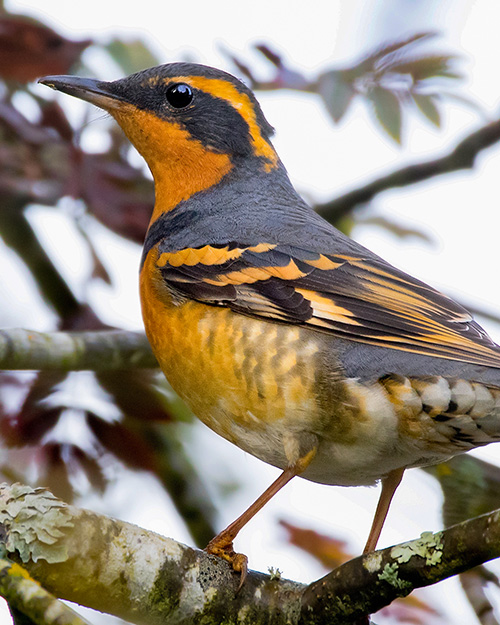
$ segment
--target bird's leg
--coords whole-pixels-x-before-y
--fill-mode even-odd
[[[385,521],[393,496],[403,477],[404,469],[395,469],[389,473],[386,477],[382,479],[382,488],[375,514],[370,531],[368,539],[363,552],[365,554],[375,550],[377,543]]]
[[[316,448],[300,459],[293,465],[285,469],[282,473],[257,499],[246,511],[210,541],[205,549],[209,553],[223,558],[229,562],[234,570],[241,573],[239,589],[241,587],[246,577],[248,560],[244,554],[236,553],[233,548],[233,541],[241,529],[262,509],[265,504],[295,476],[303,472],[310,463],[315,455]]]

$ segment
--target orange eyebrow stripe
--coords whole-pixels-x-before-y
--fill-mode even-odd
[[[231,83],[221,79],[217,79],[200,76],[178,76],[176,79],[187,83],[194,87],[206,92],[213,96],[227,101],[243,118],[249,126],[253,149],[256,156],[263,157],[268,161],[265,166],[266,172],[276,168],[278,162],[278,158],[277,154],[271,145],[263,136],[256,118],[254,107],[252,102],[246,94],[241,92]]]

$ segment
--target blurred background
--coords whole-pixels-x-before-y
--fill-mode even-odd
[[[500,5],[490,0],[319,0],[314,3],[278,0],[235,3],[226,1],[180,3],[143,0],[139,3],[4,0],[0,18],[0,326],[40,330],[95,330],[113,327],[142,332],[137,286],[140,252],[154,198],[149,172],[111,119],[92,107],[33,83],[45,74],[71,73],[111,80],[155,64],[186,60],[213,65],[236,74],[254,88],[270,123],[276,128],[275,145],[299,192],[332,223],[394,264],[447,293],[469,308],[494,339],[500,341],[500,291],[498,283],[498,254],[500,163],[500,81],[498,76]],[[279,472],[228,444],[193,419],[156,370],[137,369],[117,372],[2,372],[0,379],[0,469],[3,479],[47,486],[66,501],[135,523],[187,543],[203,546],[252,502]],[[236,549],[249,555],[251,569],[279,569],[283,576],[307,583],[362,550],[373,516],[379,489],[327,487],[296,479],[266,506],[237,539]],[[396,496],[380,541],[381,548],[500,506],[500,451],[494,446],[429,471],[409,470]],[[455,580],[451,580],[395,603],[375,617],[376,623],[496,623],[500,617],[500,593],[493,564]]]

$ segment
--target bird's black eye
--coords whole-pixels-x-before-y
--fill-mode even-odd
[[[178,84],[171,85],[168,89],[166,95],[167,100],[172,107],[177,108],[183,108],[189,105],[193,98],[193,92],[190,86],[184,83],[176,83]]]

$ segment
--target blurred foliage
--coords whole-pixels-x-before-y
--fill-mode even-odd
[[[286,63],[281,55],[266,45],[254,46],[271,65],[274,71],[273,79],[265,82],[258,79],[250,66],[233,53],[226,51],[227,55],[240,72],[249,80],[253,88],[262,90],[289,89],[319,94],[333,122],[340,123],[356,99],[366,103],[382,128],[395,142],[401,143],[406,112],[417,111],[436,127],[441,127],[441,104],[446,97],[453,97],[453,93],[446,90],[455,86],[456,81],[462,79],[463,75],[456,67],[460,57],[446,53],[416,52],[415,48],[435,37],[438,33],[424,32],[383,46],[366,55],[350,66],[340,69],[336,68],[321,72],[315,79],[310,79]]]
[[[500,467],[488,463],[470,455],[459,455],[442,464],[425,468],[425,471],[434,476],[438,481],[442,489],[444,498],[443,509],[443,519],[445,527],[447,527],[500,508]],[[460,580],[465,593],[481,624],[488,625],[498,625],[499,622],[495,616],[495,611],[487,594],[487,588],[493,586],[500,588],[500,582],[497,576],[483,565],[474,568],[460,575]]]
[[[86,281],[112,281],[93,241],[88,225],[94,218],[118,236],[140,244],[144,238],[154,200],[153,183],[143,170],[131,164],[129,144],[113,122],[101,130],[110,148],[100,154],[82,149],[81,137],[86,131],[86,118],[74,123],[52,95],[39,96],[29,83],[41,75],[64,73],[90,73],[81,54],[90,46],[96,46],[127,74],[159,62],[142,40],[100,42],[68,40],[40,22],[0,10],[0,237],[26,267],[42,297],[57,319],[57,328],[66,330],[99,329],[107,327],[84,297],[75,295],[43,246],[27,213],[31,205],[42,205],[63,211],[60,201],[72,197],[74,211],[65,211],[88,250],[92,266]],[[1,374],[0,383],[0,470],[5,478],[47,485],[54,493],[67,501],[91,488],[102,493],[121,467],[151,472],[162,482],[198,545],[205,545],[213,534],[214,507],[202,477],[184,449],[176,422],[191,419],[186,409],[156,371],[128,370],[108,373],[68,374],[41,371],[34,375]],[[418,52],[418,48],[434,37],[436,33],[418,33],[404,40],[382,46],[345,68],[329,68],[311,79],[285,62],[282,56],[267,45],[255,46],[273,71],[272,81],[260,81],[252,68],[233,53],[225,52],[255,90],[291,89],[318,95],[335,123],[342,121],[357,100],[365,103],[384,133],[401,143],[408,114],[417,112],[438,128],[442,122],[442,103],[461,76],[456,68],[458,57],[446,53]],[[284,523],[293,542],[331,568],[351,556],[342,542]],[[392,620],[418,624],[438,615],[434,609],[413,597],[388,608]],[[402,237],[424,235],[403,225],[377,217],[364,218]],[[351,210],[341,218],[347,230],[360,220]],[[498,488],[499,475],[490,483]],[[453,495],[460,502],[460,488]]]
[[[0,74],[3,79],[23,84],[35,80],[40,76],[46,74],[59,74],[66,73],[69,69],[79,58],[84,49],[91,44],[91,40],[77,42],[66,39],[47,26],[32,19],[19,16],[10,16],[4,13],[1,17],[0,28]]]
[[[492,511],[500,507],[500,467],[493,465],[471,455],[459,455],[442,464],[425,468],[426,472],[434,476],[438,481],[442,489],[444,497],[443,512],[443,520],[446,527],[459,523],[466,520]]]
[[[123,72],[124,75],[128,75],[142,69],[160,64],[157,58],[141,39],[125,42],[118,39],[114,39],[104,46],[107,51]]]

